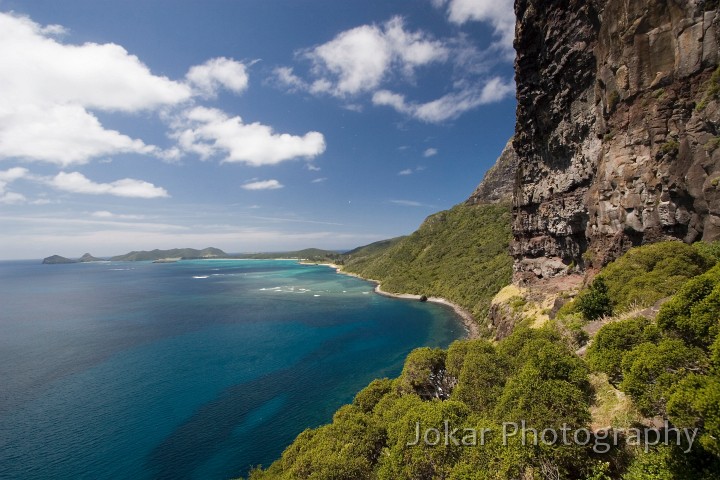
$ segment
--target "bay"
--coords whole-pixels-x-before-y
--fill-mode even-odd
[[[300,431],[329,422],[334,411],[374,378],[398,376],[407,353],[419,346],[446,347],[465,332],[454,312],[444,306],[382,297],[373,293],[371,283],[337,273],[331,268],[277,260],[198,260],[164,264],[144,262],[109,262],[62,265],[40,265],[38,261],[0,262],[0,479],[88,478],[93,479],[222,479],[245,475],[251,465],[272,463]]]

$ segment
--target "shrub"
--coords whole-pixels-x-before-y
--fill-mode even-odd
[[[608,291],[607,285],[602,277],[597,277],[593,282],[588,290],[579,295],[576,301],[576,308],[583,316],[586,320],[593,320],[605,316],[612,316],[613,310]]]
[[[589,365],[593,370],[606,373],[611,383],[618,384],[622,379],[622,361],[625,354],[641,343],[656,341],[658,332],[650,324],[649,320],[642,317],[637,317],[607,324],[601,328],[588,349],[586,358]]]

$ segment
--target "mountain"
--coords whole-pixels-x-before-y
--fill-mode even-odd
[[[370,244],[358,247],[344,253],[342,257],[344,262],[352,261],[356,261],[361,258],[376,255],[383,252],[393,246],[406,237],[405,236],[401,236],[390,239],[374,242]]]
[[[485,174],[481,182],[465,203],[472,205],[492,203],[511,203],[513,194],[515,186],[515,179],[519,163],[519,159],[513,147],[513,137],[507,143],[495,163]]]
[[[89,253],[85,253],[79,260],[80,263],[103,261],[103,259],[97,258],[93,256]]]
[[[342,270],[381,282],[383,290],[393,293],[407,293],[430,296],[440,296],[469,310],[479,322],[484,320],[493,296],[511,280],[512,260],[507,251],[510,238],[510,209],[508,204],[491,204],[473,205],[459,204],[451,209],[429,216],[415,232],[394,242],[391,246],[374,254],[362,257],[350,257],[345,262]]]
[[[43,259],[42,264],[64,264],[79,263],[75,260],[71,259],[57,255],[53,255]]]
[[[200,259],[205,258],[226,258],[229,256],[223,251],[216,248],[209,247],[202,250],[198,250],[190,248],[163,250],[156,249],[151,251],[133,251],[123,255],[116,256],[111,258],[112,261],[152,261],[167,258]]]
[[[611,0],[580,1],[516,0],[516,52],[517,120],[513,146],[520,160],[515,193],[512,252],[515,262],[515,280],[520,283],[566,274],[570,265],[582,269],[603,266],[633,246],[673,238],[687,242],[720,239],[720,68],[720,15],[717,2],[650,0],[643,1]]]

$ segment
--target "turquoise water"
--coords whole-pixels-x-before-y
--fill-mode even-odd
[[[0,479],[224,479],[246,474],[249,466],[271,463],[301,430],[330,421],[334,411],[374,378],[398,375],[407,352],[419,346],[445,346],[465,334],[461,324],[451,311],[443,306],[376,296],[370,283],[336,273],[328,267],[301,265],[291,261],[260,261],[205,260],[162,264],[127,262],[40,266],[39,262],[0,262]]]

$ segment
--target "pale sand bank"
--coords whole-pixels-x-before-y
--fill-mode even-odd
[[[432,296],[428,297],[426,301],[445,305],[453,309],[456,314],[462,319],[465,328],[469,339],[479,338],[479,327],[472,314],[466,309],[446,299],[439,297]],[[374,291],[378,294],[388,297],[404,299],[420,300],[421,295],[411,294],[397,294],[384,291],[381,287],[381,282],[374,279],[370,279],[354,273],[343,271],[341,266],[331,263],[307,262],[300,262],[308,264],[328,266],[336,270],[337,273],[362,279],[376,284]]]

